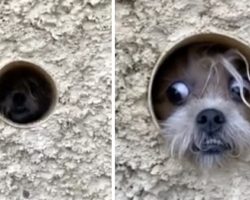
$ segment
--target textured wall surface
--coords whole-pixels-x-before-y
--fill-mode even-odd
[[[130,1],[122,0],[117,2],[116,9],[116,98],[116,162],[117,166],[116,173],[116,197],[120,200],[214,200],[243,200],[250,199],[250,163],[248,159],[238,161],[238,166],[231,171],[223,170],[217,173],[202,174],[191,167],[185,167],[177,160],[170,158],[164,147],[161,137],[154,126],[147,108],[147,89],[151,73],[155,64],[161,53],[182,38],[193,33],[210,32],[224,33],[235,36],[250,44],[250,2],[246,0],[240,1],[230,0],[226,1],[208,0],[180,0],[164,1],[138,0]]]
[[[19,1],[11,0],[1,0],[0,5],[0,64],[17,59],[22,59],[37,63],[51,74],[57,85],[59,93],[59,98],[56,108],[47,121],[26,129],[18,129],[0,121],[0,200],[19,200],[23,199],[42,200],[111,200],[111,126],[110,122],[111,116],[111,23],[111,4],[109,0],[69,0],[65,1],[57,0],[23,0]]]

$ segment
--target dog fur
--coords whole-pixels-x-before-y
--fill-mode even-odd
[[[250,130],[249,87],[249,70],[248,62],[244,56],[237,50],[229,47],[208,43],[210,44],[195,44],[184,47],[171,54],[160,67],[154,80],[152,93],[153,99],[154,111],[159,122],[162,132],[166,139],[171,154],[181,159],[186,159],[202,168],[211,168],[224,166],[234,159],[244,154],[250,148]],[[226,121],[220,131],[216,132],[213,136],[209,136],[198,127],[196,120],[199,113],[206,109],[216,109],[225,115]],[[190,93],[185,102],[180,105],[174,105],[169,99],[166,92],[171,85],[177,81],[181,81],[187,85]],[[224,151],[215,153],[205,153],[202,148],[209,139],[219,142],[227,147]],[[241,101],[235,101],[230,90],[230,79],[234,79],[239,86]]]

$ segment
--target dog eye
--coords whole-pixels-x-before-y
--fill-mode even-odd
[[[230,81],[230,91],[232,99],[234,99],[236,101],[241,102],[242,100],[240,93],[240,84],[234,79]],[[244,97],[248,97],[249,95],[249,90],[244,86],[243,90],[244,96]]]
[[[185,102],[185,101],[189,95],[190,92],[188,87],[184,82],[178,81],[179,82],[175,82],[168,87],[167,92],[167,96],[170,102],[176,105],[179,105]]]

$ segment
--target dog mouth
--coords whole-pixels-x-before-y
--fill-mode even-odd
[[[29,111],[26,107],[16,107],[13,109],[13,113],[17,114],[21,114],[26,113]]]
[[[15,122],[23,123],[29,120],[32,115],[31,114],[29,109],[25,107],[18,107],[17,109],[17,107],[13,109],[8,113],[9,120],[10,119]]]
[[[193,152],[199,152],[203,154],[209,155],[220,154],[226,151],[231,149],[231,146],[220,139],[211,138],[209,139],[205,139],[201,144],[199,148],[197,145],[193,144],[192,149]]]

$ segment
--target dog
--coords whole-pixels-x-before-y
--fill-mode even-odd
[[[188,45],[173,52],[161,65],[154,79],[152,93],[153,108],[161,129],[162,134],[166,139],[171,155],[176,156],[180,159],[187,160],[199,167],[203,169],[207,168],[221,167],[227,165],[231,161],[245,154],[250,146],[250,78],[249,67],[247,59],[239,50],[222,45],[207,43],[199,44]]]
[[[30,70],[32,69],[21,68],[19,69],[13,69],[6,72],[0,77],[0,111],[3,116],[7,118],[13,122],[23,124],[33,122],[37,120],[43,116],[45,112],[49,109],[51,100],[50,98],[52,91],[45,79],[37,72]]]

